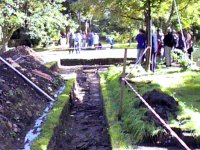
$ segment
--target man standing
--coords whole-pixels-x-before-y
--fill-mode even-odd
[[[143,53],[146,47],[146,43],[147,39],[145,33],[145,32],[142,28],[141,30],[140,28],[139,33],[136,37],[135,40],[136,40],[138,44],[137,45],[137,61],[138,63],[142,63],[143,57]]]
[[[156,63],[157,55],[158,47],[158,43],[157,34],[155,32],[155,27],[152,27],[152,54],[151,59],[152,57],[151,71],[154,72],[155,71]]]
[[[164,38],[164,52],[165,56],[166,64],[167,67],[171,66],[171,51],[173,47],[175,42],[172,32],[171,28],[168,28],[167,31],[167,33]]]

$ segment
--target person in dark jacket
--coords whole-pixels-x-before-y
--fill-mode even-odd
[[[154,72],[155,71],[156,63],[157,54],[158,50],[158,44],[157,40],[158,42],[157,35],[155,32],[155,28],[153,26],[152,28],[152,53],[151,60],[152,58],[151,71]]]
[[[169,67],[167,66],[171,66],[171,50],[173,49],[175,41],[174,38],[174,36],[173,36],[171,28],[168,28],[167,31],[167,33],[164,38],[164,50],[166,62],[166,66]]]
[[[147,40],[145,33],[146,32],[142,29],[139,29],[139,33],[136,37],[135,40],[136,40],[138,44],[137,45],[137,62],[141,64],[143,60],[143,54],[145,50],[146,46]]]

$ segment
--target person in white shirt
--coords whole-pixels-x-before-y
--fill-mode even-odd
[[[97,33],[95,33],[93,37],[93,42],[95,49],[98,49],[99,39],[99,37]]]

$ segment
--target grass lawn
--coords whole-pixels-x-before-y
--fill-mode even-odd
[[[153,123],[151,123],[144,121],[144,114],[147,110],[136,107],[139,100],[136,97],[133,92],[128,89],[130,88],[125,88],[125,96],[124,100],[122,121],[118,121],[117,118],[119,106],[120,89],[120,85],[119,78],[123,67],[111,67],[109,71],[101,75],[101,83],[105,106],[107,116],[110,127],[109,133],[110,132],[112,144],[113,148],[122,148],[130,149],[133,147],[132,145],[140,143],[145,136],[152,136],[158,134],[162,129],[155,127]],[[176,127],[180,127],[183,131],[189,131],[193,132],[196,136],[200,137],[200,97],[200,75],[199,71],[187,71],[181,72],[180,70],[174,71],[164,69],[157,70],[157,72],[155,75],[151,74],[147,76],[140,76],[129,78],[133,81],[133,85],[142,96],[145,93],[154,89],[159,89],[172,96],[179,102],[179,106],[180,110],[178,114],[177,119],[172,118],[170,122],[170,126]]]
[[[131,43],[130,47],[129,44],[115,44],[113,45],[114,49],[122,49],[126,48],[131,49],[136,49],[137,47],[137,43]]]

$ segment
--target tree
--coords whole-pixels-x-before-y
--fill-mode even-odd
[[[52,37],[59,33],[58,32],[58,31],[68,25],[73,24],[73,22],[69,20],[67,15],[63,15],[62,13],[63,9],[64,9],[62,4],[65,0],[47,0],[43,1],[33,0],[4,0],[0,1],[0,25],[2,29],[2,40],[0,41],[0,45],[2,45],[3,46],[0,52],[7,50],[8,41],[9,41],[13,33],[13,32],[22,27],[27,29],[29,34],[33,38],[39,38],[44,39],[47,37]]]
[[[178,28],[177,25],[178,23],[174,5],[174,0],[118,0],[96,0],[92,1],[88,0],[79,0],[73,4],[76,7],[72,7],[76,10],[80,10],[86,14],[91,14],[98,19],[106,18],[110,18],[109,22],[114,22],[121,27],[128,28],[131,24],[131,27],[137,29],[140,27],[144,27],[145,25],[148,1],[150,1],[151,5],[153,24],[164,29],[164,30],[169,26],[173,26],[174,28]],[[200,25],[199,17],[200,13],[200,9],[199,0],[176,0],[181,19],[184,27],[189,28],[191,25],[191,23]]]

